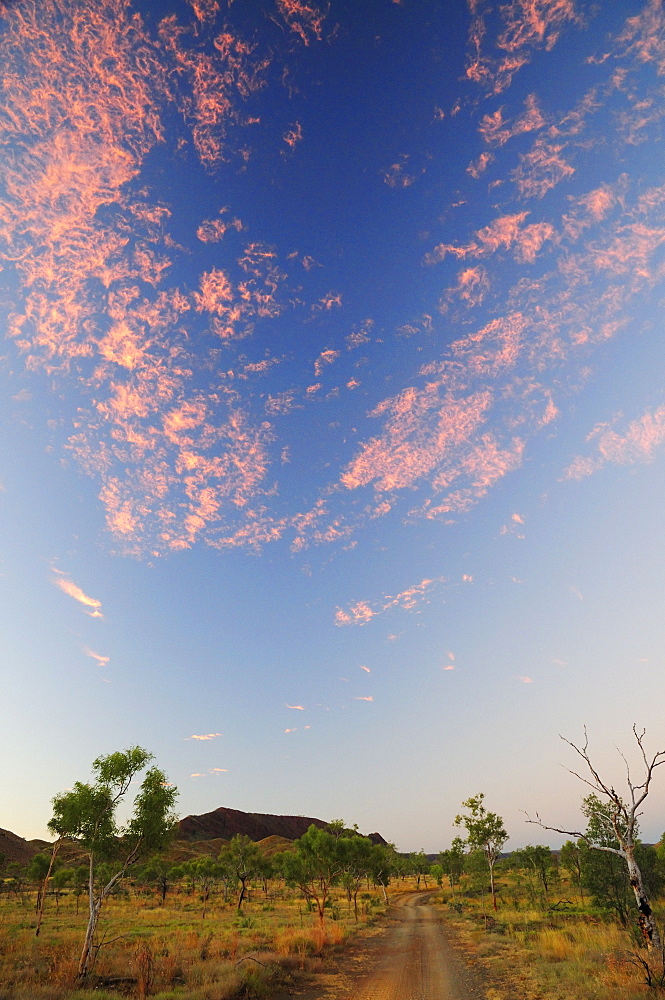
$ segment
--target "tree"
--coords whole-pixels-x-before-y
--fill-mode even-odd
[[[143,882],[157,886],[160,896],[160,906],[165,903],[166,896],[173,880],[173,876],[172,872],[174,867],[173,863],[156,854],[147,860],[140,873],[140,877]]]
[[[455,837],[452,842],[451,848],[447,850],[440,852],[438,861],[448,878],[453,897],[455,894],[455,887],[459,882],[461,876],[465,869],[465,862],[464,841],[459,837]]]
[[[343,878],[350,904],[353,900],[355,921],[358,922],[358,914],[357,897],[362,881],[373,873],[374,859],[373,855],[374,847],[369,839],[358,835],[353,835],[340,838],[338,842],[342,848],[343,872]]]
[[[257,844],[248,836],[244,834],[236,834],[226,846],[220,852],[219,859],[222,867],[227,869],[241,886],[237,906],[238,913],[240,913],[246,893],[246,887],[248,879],[260,874],[263,855]]]
[[[205,920],[209,898],[214,885],[222,877],[222,866],[209,855],[204,856],[186,861],[171,870],[171,877],[176,879],[186,877],[190,880],[193,890],[197,885],[201,893],[201,900],[203,904],[202,919]]]
[[[76,840],[87,853],[89,918],[78,967],[79,979],[88,975],[93,959],[94,937],[102,906],[107,897],[125,876],[128,870],[148,852],[163,848],[169,840],[176,821],[173,808],[178,791],[167,782],[164,772],[155,767],[148,768],[135,798],[131,817],[123,827],[118,824],[117,811],[132,782],[147,766],[153,758],[146,750],[136,746],[97,759],[93,762],[94,784],[76,782],[72,790],[56,796],[53,800],[53,817],[48,825],[51,832],[59,837]],[[100,861],[112,865],[109,876],[98,884],[97,872]]]
[[[541,892],[543,905],[547,906],[550,883],[556,875],[554,859],[550,848],[543,845],[527,845],[526,847],[513,851],[510,860],[513,867],[520,868],[526,871]],[[535,896],[535,892],[530,891],[531,896]]]
[[[295,852],[284,852],[279,855],[279,862],[286,884],[299,887],[308,902],[316,904],[320,925],[324,924],[326,903],[331,889],[344,872],[344,837],[335,835],[312,824],[304,835],[294,842]]]
[[[597,820],[606,835],[614,838],[611,844],[601,842],[602,836],[594,842],[586,832],[565,830],[545,825],[537,814],[535,821],[527,817],[527,821],[536,823],[544,828],[583,840],[591,849],[612,854],[622,859],[626,868],[638,911],[638,922],[647,950],[662,954],[661,938],[650,903],[649,896],[636,854],[638,822],[641,807],[649,793],[655,769],[665,762],[665,750],[658,751],[651,757],[647,756],[643,742],[646,730],[639,731],[634,723],[632,729],[643,764],[643,781],[638,784],[634,783],[628,763],[624,755],[620,753],[625,765],[629,798],[627,803],[612,785],[603,780],[590,759],[586,726],[584,744],[579,747],[567,739],[561,737],[583,760],[590,779],[572,771],[573,775],[591,788],[602,809],[596,810]]]
[[[562,846],[559,851],[559,860],[560,864],[569,874],[579,893],[582,906],[584,905],[584,895],[582,881],[582,852],[584,848],[584,842],[568,840]]]
[[[453,825],[465,827],[467,832],[466,844],[473,850],[482,850],[489,869],[491,891],[494,909],[496,912],[497,904],[494,877],[494,867],[508,836],[507,832],[504,827],[502,818],[495,814],[486,810],[483,804],[484,794],[480,793],[476,796],[470,798],[462,803],[463,808],[469,811],[465,814],[457,815]]]

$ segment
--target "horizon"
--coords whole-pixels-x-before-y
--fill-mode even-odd
[[[387,0],[362,6],[347,0],[167,0],[71,0],[18,1],[4,11],[0,235],[1,403],[0,480],[4,723],[0,826],[28,839],[43,838],[54,794],[88,778],[94,758],[138,743],[180,790],[179,812],[196,816],[232,801],[243,812],[341,817],[395,841],[401,851],[446,849],[463,800],[484,791],[487,808],[503,816],[512,844],[554,843],[554,834],[526,835],[524,812],[570,829],[582,823],[575,751],[588,733],[591,759],[608,782],[625,789],[626,758],[638,783],[641,759],[631,728],[644,729],[647,753],[663,748],[665,389],[663,381],[665,26],[663,2],[559,0],[491,6],[486,0]],[[665,827],[665,782],[657,772],[641,823],[644,841],[656,843]]]

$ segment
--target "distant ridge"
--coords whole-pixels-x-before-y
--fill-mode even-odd
[[[0,854],[5,856],[7,862],[17,862],[22,865],[28,863],[32,858],[41,848],[42,841],[34,842],[30,842],[6,829],[0,829]]]
[[[230,840],[236,834],[244,834],[256,842],[270,837],[279,837],[291,841],[301,837],[312,824],[320,828],[327,826],[325,821],[311,817],[249,813],[225,807],[220,807],[210,812],[200,815],[190,815],[181,820],[178,825],[177,839],[190,841],[216,839]],[[384,839],[379,833],[371,833],[368,838],[374,843],[385,843]]]

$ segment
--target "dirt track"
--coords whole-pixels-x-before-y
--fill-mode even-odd
[[[480,974],[467,966],[451,943],[436,908],[428,903],[429,893],[408,893],[398,898],[389,910],[389,928],[363,951],[341,963],[334,975],[321,977],[318,985],[299,994],[307,1000],[419,1000],[482,1000],[486,996]]]

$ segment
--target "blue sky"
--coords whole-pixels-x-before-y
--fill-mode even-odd
[[[664,392],[662,332],[665,214],[662,145],[665,13],[660,2],[592,5],[570,0],[520,0],[492,9],[480,0],[317,4],[300,0],[134,4],[120,0],[35,5],[24,0],[5,12],[3,35],[2,287],[1,629],[6,703],[0,825],[28,837],[44,835],[52,795],[87,776],[94,757],[134,743],[150,749],[180,790],[180,814],[231,808],[345,819],[411,850],[445,848],[461,801],[480,791],[505,820],[514,846],[550,837],[524,825],[523,809],[574,828],[584,788],[564,770],[575,763],[558,734],[579,742],[586,724],[596,759],[619,783],[636,722],[654,752],[662,745]],[[646,839],[660,837],[665,794],[656,786],[642,822]]]

